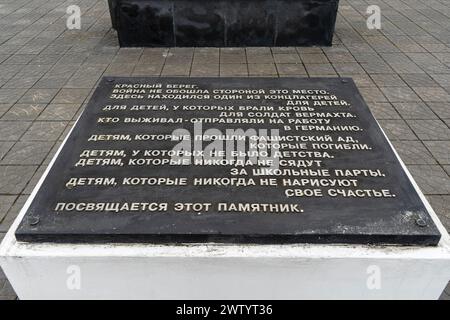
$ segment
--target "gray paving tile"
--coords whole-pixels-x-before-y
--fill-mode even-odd
[[[72,76],[66,83],[63,88],[92,88],[100,78],[102,74],[106,69],[107,65],[82,65],[77,72],[75,72]]]
[[[166,56],[169,51],[169,48],[152,48],[148,47],[150,48],[144,48],[143,52],[141,57],[147,55],[162,55]],[[209,50],[211,49],[205,48],[200,48],[203,50]],[[210,48],[213,50],[218,50],[218,48]]]
[[[406,123],[404,120],[379,120],[379,122],[384,131],[390,140],[418,140],[416,136]]]
[[[424,71],[416,64],[404,54],[400,53],[382,53],[381,55],[390,66],[395,71],[400,74],[405,73],[424,73]]]
[[[424,141],[424,143],[427,148],[438,162],[443,165],[450,165],[450,141],[448,140],[446,141]]]
[[[275,62],[273,57],[271,53],[267,54],[249,54],[247,51],[247,62],[250,64],[267,64],[265,63],[271,64]]]
[[[6,276],[3,271],[1,267],[0,268],[0,280],[6,280]],[[2,239],[2,238],[0,238],[0,242]],[[1,234],[0,236],[1,237]]]
[[[440,300],[448,300],[446,301],[450,300],[450,294],[449,294],[445,291],[444,291],[439,299]]]
[[[12,55],[2,63],[6,64],[27,64],[36,56],[32,54],[15,54],[13,55]]]
[[[359,90],[365,101],[370,102],[387,102],[387,99],[381,91],[376,87],[361,87],[363,88],[359,88]]]
[[[80,108],[80,103],[74,104],[54,104],[52,103],[45,107],[43,111],[37,119],[40,120],[58,120],[56,121],[65,120],[71,120]]]
[[[450,177],[446,173],[441,166],[435,165],[408,165],[408,168],[424,194],[439,195],[446,195],[450,193]]]
[[[250,64],[248,65],[249,75],[252,76],[277,76],[277,70],[275,64],[271,63],[273,64]]]
[[[19,121],[0,121],[0,141],[15,141],[19,139],[26,131],[30,126],[32,122],[23,121],[17,122]]]
[[[315,64],[316,63],[324,63],[328,64],[330,62],[329,61],[326,55],[321,53],[301,53],[300,56],[302,62],[306,64],[307,63]],[[343,63],[345,61],[340,61],[340,63]]]
[[[166,65],[173,67],[177,67],[183,65],[189,66],[191,65],[193,60],[193,56],[191,55],[171,55],[171,54],[166,57],[165,64]],[[245,63],[245,59],[244,62],[242,63]]]
[[[354,62],[336,62],[332,64],[337,73],[341,75],[344,74],[363,74],[367,73],[365,71],[358,63]]]
[[[307,71],[310,76],[332,75],[337,75],[334,68],[333,67],[330,63],[326,64],[327,63],[313,64],[307,63],[306,62],[305,67]]]
[[[134,76],[159,76],[161,73],[163,67],[163,63],[159,64],[148,64],[136,65],[135,69],[133,70],[131,75]]]
[[[66,104],[82,103],[86,98],[88,95],[90,91],[90,89],[82,88],[84,89],[74,88],[63,88],[65,89],[61,89],[52,101],[53,103]]]
[[[440,120],[407,120],[408,124],[417,136],[422,140],[445,140],[450,139],[450,129]]]
[[[61,144],[62,144],[62,140],[58,140],[53,147],[42,164],[46,165],[50,164],[51,161],[58,150]]]
[[[116,63],[117,64],[112,64],[108,66],[103,75],[106,76],[130,76],[133,72],[136,66],[135,64],[127,63],[118,64]]]
[[[215,77],[219,76],[219,64],[217,63],[215,64],[193,64],[191,69],[190,72],[190,76],[195,77]]]
[[[128,63],[137,62],[142,54],[143,50],[143,48],[120,48],[117,54],[113,60],[113,62],[118,63]]]
[[[60,136],[66,127],[68,122],[60,121],[35,121],[32,125],[23,136],[20,140],[27,141],[56,141]]]
[[[422,69],[426,71],[428,73],[449,73],[449,69],[446,65],[442,64],[439,60],[429,53],[407,53],[408,57],[417,64],[420,65]]]
[[[28,183],[26,187],[22,193],[23,195],[27,195],[31,194],[34,188],[37,184],[41,178],[45,171],[47,167],[47,164],[40,166],[33,176],[31,180]]]
[[[32,61],[29,63],[44,64],[51,64],[49,65],[55,64],[64,56],[60,54],[40,54],[38,55],[34,55],[34,57]]]
[[[438,86],[440,85],[427,74],[423,73],[415,74],[404,73],[406,74],[401,74],[401,76],[403,80],[408,86],[413,87],[422,87],[420,86],[427,87]]]
[[[401,119],[400,115],[398,113],[394,108],[391,103],[385,102],[384,103],[380,102],[373,102],[369,101],[367,103],[371,112],[377,120],[394,119]]]
[[[195,48],[193,47],[173,47],[169,49],[170,54],[171,54],[174,56],[191,56],[194,54]],[[246,53],[245,52],[245,48],[228,48],[234,52],[238,51]],[[228,53],[226,52],[224,51],[224,53]]]
[[[11,103],[7,103],[9,104],[0,104],[0,120],[2,116],[10,109],[13,104]]]
[[[448,195],[429,195],[431,196],[427,196],[428,202],[429,201],[431,206],[438,216],[440,220],[446,228],[448,230],[450,230],[450,196]]]
[[[300,63],[296,64],[278,64],[276,65],[278,72],[280,76],[303,76],[307,75],[307,73],[305,67]]]
[[[389,39],[400,51],[405,52],[425,52],[425,49],[422,47],[416,42],[411,38],[405,35],[396,35],[388,34],[387,36]]]
[[[58,89],[62,88],[67,81],[68,77],[49,76],[45,76],[39,80],[34,84],[32,88],[39,89]]]
[[[58,141],[63,141],[71,130],[75,123],[75,121],[69,121],[66,126],[64,130],[63,129],[63,133],[59,136]]]
[[[245,51],[243,51],[239,53],[222,53],[220,56],[220,63],[223,64],[243,64],[247,62],[246,58]]]
[[[58,91],[58,89],[30,89],[19,99],[18,103],[22,103],[45,104],[50,102],[54,97]]]
[[[380,89],[389,101],[394,103],[395,102],[416,102],[421,101],[419,97],[414,93],[414,91],[407,87],[381,87]]]
[[[7,232],[19,213],[28,198],[28,195],[20,195],[16,200],[13,205],[9,210],[3,220],[1,221],[0,226],[0,232],[3,233]]]
[[[36,165],[41,164],[51,149],[54,143],[52,142],[39,141],[35,141],[27,142],[19,141],[11,148],[4,158],[0,161],[0,165]]]
[[[9,211],[17,197],[16,195],[0,195],[0,223],[6,215],[8,211]],[[2,275],[0,273],[0,280],[2,279]]]
[[[429,150],[425,147],[421,141],[413,141],[415,140],[407,141],[391,141],[395,149],[398,153],[403,162],[407,165],[416,164],[437,164],[436,160],[433,157]]]
[[[0,194],[12,195],[16,194],[20,194],[26,185],[33,175],[37,168],[36,166],[4,166],[0,165]]]
[[[6,298],[10,297],[11,299],[15,299],[16,295],[14,290],[8,281],[6,281],[3,285],[3,286],[0,290],[0,296],[2,297],[6,297]]]
[[[224,77],[235,76],[244,76],[244,77],[248,76],[248,68],[246,64],[234,64],[228,63],[230,64],[220,64],[220,76]]]
[[[0,88],[0,103],[3,104],[10,103],[14,103],[18,101],[26,91],[26,89],[8,88]]]
[[[437,83],[443,87],[445,87],[450,86],[450,74],[430,74],[430,75]]]
[[[12,56],[9,54],[0,54],[0,64],[2,63],[10,57]]]
[[[188,76],[190,72],[191,67],[190,63],[179,63],[178,61],[175,63],[166,63],[163,68],[161,76]]]
[[[448,67],[450,66],[450,53],[448,51],[448,47],[445,48],[447,48],[447,52],[433,52],[433,54],[437,59]]]
[[[414,87],[413,89],[422,100],[428,102],[450,102],[450,94],[448,93],[443,89],[439,87]]]
[[[14,144],[14,142],[10,141],[0,141],[0,160],[4,159],[3,158],[12,147]]]
[[[353,79],[358,88],[366,87],[370,87],[375,86],[375,84],[368,74],[349,74],[343,73],[339,75],[342,77],[349,77]]]
[[[353,55],[348,52],[325,52],[326,55],[329,61],[333,62],[331,63],[338,62],[342,63],[351,62],[356,62],[356,60],[353,56]]]
[[[145,51],[144,53],[140,58],[137,64],[137,66],[146,65],[161,65],[161,67],[164,63],[166,58],[161,54],[145,54]]]
[[[403,119],[418,119],[422,120],[437,119],[436,115],[425,103],[415,102],[403,102],[399,103],[394,103],[393,105],[395,109],[399,112]]]
[[[407,84],[401,79],[399,75],[395,74],[385,74],[379,73],[381,74],[372,74],[371,77],[378,87],[390,87],[407,86]]]
[[[298,53],[316,53],[320,51],[320,48],[314,48],[304,49],[304,51],[299,51],[298,52],[299,48],[291,47],[271,47],[271,50],[273,54],[279,54],[277,53],[284,54],[288,54],[293,53],[291,54]]]
[[[330,48],[328,47],[308,47],[300,46],[302,47],[297,47],[295,48],[296,50],[299,54],[306,53],[320,53],[324,52],[324,49]],[[335,48],[337,53],[337,49],[338,45],[336,42],[336,46]],[[272,47],[272,51],[276,50],[276,48],[274,47]],[[344,49],[344,48],[341,44],[339,48]],[[279,47],[277,48],[283,49],[283,47]],[[290,46],[289,48],[291,48]]]
[[[272,53],[271,48],[267,47],[249,47],[245,49],[247,56],[252,55],[272,55]],[[209,48],[205,48],[210,50],[212,50]]]
[[[94,65],[106,66],[110,64],[113,60],[115,55],[115,53],[109,53],[105,54],[101,53],[92,53],[94,54],[86,55],[74,55],[76,56],[75,61],[76,61],[83,64],[87,66],[90,65]],[[64,59],[69,55],[65,55],[62,59],[64,62]],[[70,57],[69,60],[74,60],[73,57]]]
[[[274,53],[273,56],[275,63],[279,64],[288,63],[301,63],[301,61],[300,56],[296,53]]]
[[[442,166],[448,175],[450,176],[450,165],[444,165]]]
[[[4,120],[35,120],[44,109],[47,106],[44,104],[37,104],[31,103],[33,104],[16,104],[12,107],[9,110],[9,111],[4,114],[1,119]]]
[[[374,49],[378,52],[396,52],[400,51],[395,45],[384,36],[382,35],[372,35],[368,36],[364,36],[364,37]]]
[[[427,105],[436,113],[439,118],[444,119],[450,119],[450,103],[448,102],[427,102]]]

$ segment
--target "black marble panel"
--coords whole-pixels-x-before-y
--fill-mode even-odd
[[[243,1],[231,0],[206,1],[202,0],[108,0],[110,9],[113,27],[118,31],[120,46],[214,46],[302,46],[331,45],[339,0],[247,0]]]
[[[227,6],[226,12],[227,22],[227,35],[226,42],[227,46],[241,46],[244,44],[247,46],[275,46],[275,37],[277,10],[277,1],[269,0],[241,1],[231,0],[226,2]]]
[[[111,23],[113,28],[116,29],[117,24],[116,19],[116,15],[118,11],[116,9],[117,2],[114,0],[108,0],[108,3],[110,10],[109,9],[110,13]]]
[[[278,15],[276,41],[276,46],[307,46],[312,43],[319,46],[330,46],[332,43],[334,28],[338,5],[337,2],[329,1],[307,1],[285,0],[279,0],[279,5],[280,11]]]
[[[180,0],[174,2],[175,18],[175,24],[176,46],[225,46],[225,12],[224,8],[225,4],[221,1],[188,0]]]
[[[116,28],[118,32],[119,40],[120,45],[124,47],[147,46],[147,47],[170,46],[175,46],[173,11],[173,2],[169,1],[151,0],[147,1],[135,0],[125,0],[123,1],[116,1],[116,11]]]
[[[192,242],[263,243],[333,243],[437,245],[440,234],[421,199],[351,79],[325,78],[125,78],[107,77],[102,80],[37,192],[16,232],[17,240],[24,241],[86,242],[144,242],[167,243]],[[221,149],[230,140],[232,148]],[[238,149],[236,141],[245,141]],[[256,141],[258,146],[249,146]]]

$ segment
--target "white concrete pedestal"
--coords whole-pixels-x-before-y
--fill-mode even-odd
[[[450,277],[450,240],[446,232],[438,247],[379,247],[336,245],[231,245],[209,244],[169,246],[137,244],[107,245],[63,244],[29,244],[16,242],[13,232],[17,222],[6,236],[0,250],[0,263],[20,299],[316,299],[437,299],[444,289]],[[445,231],[435,218],[441,232]]]

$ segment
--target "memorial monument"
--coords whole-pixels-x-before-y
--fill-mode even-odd
[[[182,298],[186,299],[247,298],[437,298],[450,277],[450,238],[370,112],[350,78],[133,78],[107,77],[102,80],[84,111],[28,201],[0,248],[1,263],[20,297],[35,297],[38,287],[42,298]],[[64,282],[67,268],[76,265],[88,279],[80,292],[67,291]],[[373,265],[385,274],[382,291],[372,291],[366,284],[367,269]],[[323,286],[338,287],[337,295]]]
[[[272,46],[331,46],[338,7],[338,0],[248,0],[242,1],[232,0],[205,1],[201,0],[108,0],[113,28],[117,30],[120,45],[124,47],[138,47],[142,46],[153,47],[171,46],[192,47],[204,46],[209,47]]]

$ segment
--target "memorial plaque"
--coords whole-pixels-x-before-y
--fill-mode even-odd
[[[253,243],[335,243],[437,245],[440,234],[419,195],[350,78],[121,78],[109,77],[103,79],[61,150],[44,181],[39,187],[16,233],[17,240],[26,241],[87,242],[138,242],[161,243],[200,242]]]

